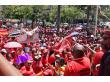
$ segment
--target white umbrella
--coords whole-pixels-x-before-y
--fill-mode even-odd
[[[9,42],[5,44],[4,47],[7,48],[21,48],[22,46],[20,43],[16,42]]]
[[[81,27],[77,27],[77,28],[74,29],[76,30],[82,30],[82,28]]]

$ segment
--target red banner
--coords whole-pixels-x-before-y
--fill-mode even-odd
[[[0,29],[0,35],[3,36],[8,35],[8,31],[5,29]]]

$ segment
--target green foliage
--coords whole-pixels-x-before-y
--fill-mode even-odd
[[[79,9],[75,7],[64,7],[62,10],[61,17],[62,21],[66,20],[70,20],[83,18],[83,12]]]
[[[19,19],[23,18],[30,19],[37,18],[41,18],[42,17],[42,13],[44,8],[44,6],[39,6],[41,5],[37,6],[33,6],[35,5],[31,6],[30,5],[28,6],[29,5],[24,6],[20,5],[22,6],[17,6],[13,5],[11,6],[4,6],[3,13],[3,14],[6,18],[10,18],[11,17]]]
[[[61,20],[62,22],[66,22],[68,20],[79,19],[83,18],[84,14],[84,12],[80,9],[77,8],[73,6],[64,6],[62,7],[61,8]],[[49,15],[50,21],[54,21],[56,19],[57,7],[55,5],[54,8],[50,11]]]
[[[52,8],[48,9],[49,6],[47,5],[24,5],[26,6],[22,5],[6,5],[8,6],[3,6],[3,8],[2,13],[3,17],[8,18],[25,19],[38,19],[45,20],[43,19],[50,21],[50,22],[54,22],[56,21],[57,11],[57,5],[54,5],[50,7]],[[87,5],[78,5],[76,6],[70,5],[68,6],[61,6],[61,13],[60,11],[61,17],[61,22],[65,22],[76,19],[83,19],[83,18],[87,19],[87,17],[91,17],[91,18],[95,17],[96,6],[92,5],[93,6]],[[105,15],[109,17],[110,19],[110,6],[101,6],[101,8]],[[99,15],[98,19],[107,19],[99,13]],[[87,11],[88,12],[88,9],[90,13],[89,15],[91,16],[86,16],[88,15]],[[90,8],[91,7],[90,11],[88,8]]]

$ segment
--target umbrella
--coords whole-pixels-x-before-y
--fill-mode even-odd
[[[74,32],[70,34],[74,36],[79,34],[79,32]]]
[[[4,47],[7,48],[21,48],[22,46],[20,43],[16,42],[9,42],[5,44]]]
[[[9,37],[16,37],[20,35],[20,32],[19,31],[15,31],[15,32],[9,34]]]
[[[4,28],[8,27],[5,25],[0,26],[3,28]]]
[[[74,29],[76,30],[82,30],[82,28],[81,27],[77,27],[77,28]]]

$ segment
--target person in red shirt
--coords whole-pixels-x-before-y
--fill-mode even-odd
[[[48,63],[52,64],[50,65],[54,64],[56,59],[55,54],[53,49],[51,50],[50,51],[48,59]]]
[[[65,68],[64,75],[65,76],[86,76],[90,75],[90,62],[89,58],[86,57],[84,51],[84,47],[82,45],[78,44],[76,44],[72,50],[72,52],[74,59],[72,61],[68,62]]]
[[[43,70],[43,65],[41,59],[41,55],[35,55],[35,56],[32,66],[34,73],[35,71],[36,76],[42,76]]]
[[[93,75],[98,75],[99,68],[98,70],[99,66],[100,68],[100,64],[103,54],[104,56],[104,52],[103,52],[101,47],[99,46],[98,45],[95,49],[96,52],[93,57]]]
[[[32,61],[27,61],[24,66],[20,68],[20,72],[25,76],[33,76],[35,74],[32,67]]]
[[[46,67],[46,66],[48,63],[48,55],[49,57],[48,50],[46,48],[42,53],[42,55],[41,60],[44,67]]]

